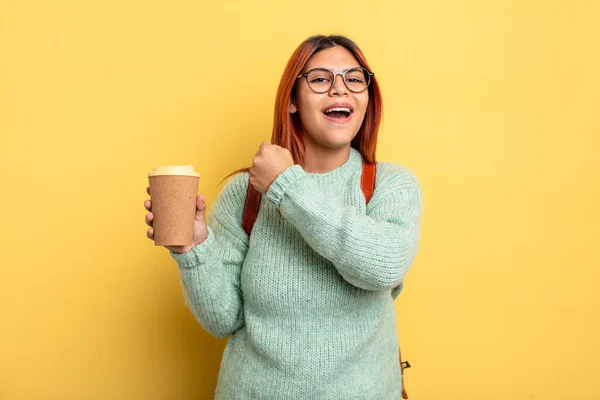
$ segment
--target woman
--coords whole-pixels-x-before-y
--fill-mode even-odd
[[[193,247],[169,247],[172,257],[177,261],[188,306],[205,329],[217,337],[231,336],[223,356],[216,394],[216,399],[398,399],[401,395],[400,367],[393,301],[415,256],[419,234],[421,196],[418,181],[408,169],[392,163],[377,163],[374,197],[367,203],[361,187],[363,160],[375,163],[375,148],[382,107],[378,85],[362,53],[353,42],[342,36],[314,36],[303,42],[289,59],[278,89],[272,138],[261,145],[249,170],[234,176],[226,185],[212,207],[209,225],[205,221],[205,201],[198,195]],[[243,229],[242,220],[249,184],[263,194],[250,237]],[[146,215],[146,223],[152,227],[152,212]],[[152,240],[154,231],[151,227],[146,234]],[[144,206],[151,212],[151,203],[147,199]]]

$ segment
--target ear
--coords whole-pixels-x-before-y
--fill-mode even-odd
[[[293,114],[297,112],[297,108],[294,100],[292,100],[289,105],[288,110],[290,114]]]

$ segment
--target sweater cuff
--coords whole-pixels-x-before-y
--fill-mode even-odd
[[[273,203],[278,208],[286,191],[300,179],[307,176],[307,175],[300,165],[295,165],[288,168],[277,177],[268,190],[266,194],[267,199]]]
[[[198,266],[205,262],[208,257],[211,248],[214,241],[214,235],[210,227],[207,227],[208,233],[207,239],[203,242],[199,244],[194,246],[189,252],[185,253],[176,253],[169,251],[171,256],[178,264],[179,268],[193,268]]]

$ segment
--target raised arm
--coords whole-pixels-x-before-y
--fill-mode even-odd
[[[342,277],[353,285],[368,290],[382,290],[395,288],[402,282],[415,257],[420,231],[421,194],[418,182],[409,170],[393,164],[383,163],[378,165],[376,187],[373,198],[366,208],[366,216],[360,212],[358,207],[345,205],[335,195],[322,193],[315,181],[297,165],[287,169],[273,182],[266,195],[279,209],[284,218],[293,224],[310,246],[321,255],[331,261]]]

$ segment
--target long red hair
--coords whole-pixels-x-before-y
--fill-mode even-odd
[[[289,107],[294,97],[298,74],[300,75],[309,59],[319,51],[337,46],[341,46],[350,51],[362,67],[371,70],[361,50],[353,41],[343,36],[335,35],[328,36],[318,35],[310,37],[300,44],[289,60],[284,70],[278,89],[275,104],[273,129],[271,139],[271,143],[288,149],[291,153],[295,163],[303,166],[305,151],[303,138],[304,132],[298,113],[290,114]],[[383,111],[381,92],[375,75],[373,76],[368,89],[369,93],[369,100],[366,113],[361,127],[350,145],[359,151],[367,162],[376,163],[376,147],[378,131]]]

